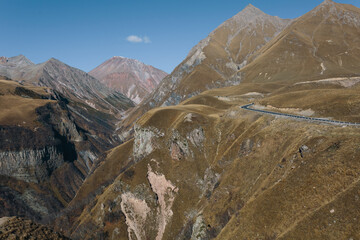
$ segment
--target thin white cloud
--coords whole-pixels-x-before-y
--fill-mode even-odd
[[[134,43],[151,43],[151,42],[150,38],[146,36],[142,37],[140,37],[136,35],[131,35],[129,36],[125,39],[129,42]]]
[[[149,37],[145,36],[143,39],[144,43],[151,43],[151,41]]]

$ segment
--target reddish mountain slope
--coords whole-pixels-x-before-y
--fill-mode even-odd
[[[136,103],[138,103],[154,89],[159,83],[167,74],[165,72],[153,67],[154,66],[147,65],[137,60],[120,57],[113,57],[100,65],[88,73],[91,75],[105,83],[109,87],[119,91],[128,97]]]

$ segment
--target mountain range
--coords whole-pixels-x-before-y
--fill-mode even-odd
[[[133,106],[133,102],[119,93],[107,87],[98,80],[84,72],[78,69],[69,66],[56,59],[52,58],[45,62],[40,64],[34,64],[24,56],[20,55],[15,57],[8,58],[4,63],[0,64],[0,75],[5,76],[11,79],[24,82],[38,86],[44,86],[56,90],[61,93],[66,97],[79,101],[95,109],[110,113],[119,113]]]
[[[251,5],[222,24],[196,45],[184,60],[135,106],[130,99],[104,85],[117,82],[109,69],[130,69],[134,61],[118,57],[110,59],[91,72],[99,75],[92,77],[85,73],[57,63],[49,77],[37,77],[39,65],[35,65],[22,56],[0,59],[0,74],[5,76],[0,82],[0,104],[5,111],[0,117],[0,138],[5,143],[1,150],[0,201],[2,216],[16,215],[49,225],[71,239],[354,239],[360,238],[359,220],[360,166],[359,130],[360,118],[360,10],[354,6],[326,0],[321,4],[297,19],[282,19],[268,15]],[[83,75],[81,86],[61,86],[70,74],[76,79]],[[107,104],[101,100],[116,95],[118,101]],[[100,89],[89,87],[87,81],[101,85]],[[27,162],[25,156],[38,156]],[[24,141],[16,141],[19,135],[24,136]],[[141,76],[138,65],[135,72]],[[89,103],[94,95],[96,101]],[[131,97],[141,96],[138,92]]]

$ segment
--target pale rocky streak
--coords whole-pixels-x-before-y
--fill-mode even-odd
[[[137,198],[130,192],[121,194],[122,203],[121,201],[121,209],[126,217],[126,223],[128,227],[128,236],[130,240],[135,239],[139,240],[142,239],[146,239],[145,229],[147,216],[150,211],[150,209],[145,201]],[[132,238],[134,234],[137,238]]]
[[[202,216],[200,214],[196,219],[196,220],[193,226],[192,231],[191,239],[189,240],[199,240],[206,239],[207,237],[206,229],[206,225]]]
[[[158,223],[158,230],[156,240],[160,240],[162,239],[167,225],[171,219],[173,214],[172,208],[177,192],[180,190],[168,180],[167,180],[163,174],[159,174],[153,171],[150,165],[148,165],[148,180],[151,185],[153,192],[157,194],[158,198],[159,205],[157,217]]]

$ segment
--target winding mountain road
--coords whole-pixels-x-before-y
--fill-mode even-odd
[[[297,119],[302,120],[311,121],[322,122],[337,125],[356,126],[360,126],[360,123],[354,123],[341,121],[331,120],[327,119],[310,117],[294,115],[290,114],[275,112],[250,108],[250,107],[254,105],[254,103],[252,103],[239,107],[243,109],[261,113],[274,115],[279,116],[283,116]]]

